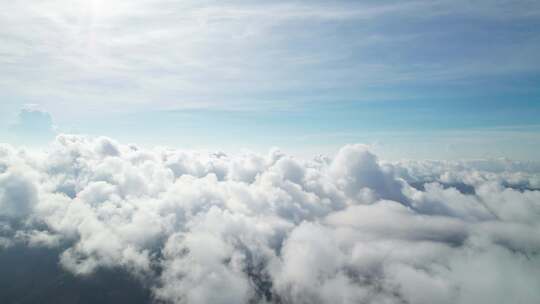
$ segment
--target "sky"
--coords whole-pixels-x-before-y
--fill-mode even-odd
[[[141,302],[179,304],[280,303],[401,304],[540,303],[540,227],[540,2],[483,0],[378,1],[0,0],[0,265],[12,265],[0,273],[0,303],[93,301],[118,303],[118,294],[128,294]],[[116,276],[101,280],[109,271]]]
[[[244,149],[264,152],[275,145],[297,156],[334,152],[346,143],[366,143],[383,159],[442,159],[503,158],[540,161],[540,92],[540,3],[536,1],[273,1],[70,0],[31,0],[27,1],[3,1],[0,19],[0,142],[41,146],[61,133],[111,136],[123,142],[201,149],[233,151]]]

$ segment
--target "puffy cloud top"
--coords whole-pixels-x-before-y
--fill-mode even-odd
[[[17,121],[10,127],[11,131],[16,135],[18,140],[27,143],[46,143],[54,138],[55,133],[52,116],[48,112],[33,108],[34,107],[28,107],[20,110],[17,117]]]
[[[132,145],[124,145],[106,137],[92,138],[60,134],[47,152],[38,153],[7,146],[0,147],[0,246],[5,247],[18,243],[59,248],[61,253],[58,259],[65,269],[77,275],[90,275],[100,268],[123,268],[151,287],[156,300],[173,303],[506,303],[510,302],[533,303],[540,301],[540,255],[540,208],[540,191],[535,190],[538,185],[538,165],[505,161],[383,163],[363,145],[346,145],[332,158],[322,157],[307,161],[294,158],[274,149],[267,155],[246,154],[238,156],[159,148],[148,150]]]

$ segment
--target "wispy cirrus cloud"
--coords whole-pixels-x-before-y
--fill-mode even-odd
[[[432,84],[459,80],[476,82],[477,78],[495,74],[505,76],[538,71],[534,55],[539,50],[538,35],[511,28],[515,21],[525,27],[534,27],[534,15],[539,9],[532,3],[499,7],[486,3],[461,3],[445,1],[331,3],[323,2],[252,3],[234,2],[216,4],[211,2],[129,1],[94,1],[57,1],[15,2],[8,3],[2,13],[2,70],[7,71],[0,81],[7,90],[25,99],[37,100],[55,112],[66,107],[75,112],[105,107],[120,111],[127,106],[136,109],[155,107],[176,108],[213,105],[225,107],[268,102],[283,103],[283,94],[287,95],[288,102],[303,102],[329,91],[333,99],[370,98],[373,86]],[[470,24],[466,31],[459,23]],[[436,25],[441,18],[446,24]],[[513,56],[518,48],[521,56]]]

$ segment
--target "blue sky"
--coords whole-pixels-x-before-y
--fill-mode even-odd
[[[112,136],[122,141],[194,148],[233,150],[244,148],[263,151],[274,145],[297,154],[330,153],[345,143],[362,142],[370,144],[384,158],[458,158],[503,157],[539,160],[540,136],[540,5],[537,1],[260,1],[197,1],[141,0],[39,1],[7,2],[0,14],[0,115],[1,122],[0,142],[33,142],[35,138],[29,130],[46,128],[38,135],[67,132]],[[35,126],[27,119],[20,120],[22,110],[49,114],[54,126],[39,126],[49,119],[37,113]]]

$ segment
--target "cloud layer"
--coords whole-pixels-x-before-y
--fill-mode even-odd
[[[491,161],[383,163],[363,145],[346,145],[333,157],[320,157],[308,161],[296,159],[274,149],[266,155],[247,154],[238,156],[161,148],[148,149],[120,144],[109,138],[59,135],[46,152],[32,152],[9,146],[0,146],[0,248],[20,244],[60,249],[59,261],[65,269],[77,275],[90,276],[99,269],[122,268],[150,287],[156,300],[173,303],[533,303],[540,301],[540,255],[540,192],[539,165],[532,163],[519,163],[502,160]]]

